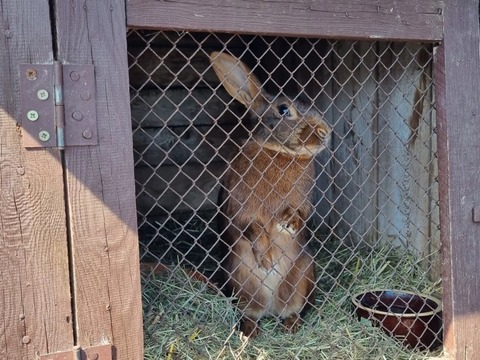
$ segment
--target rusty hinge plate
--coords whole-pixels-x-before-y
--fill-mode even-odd
[[[50,65],[30,64],[19,64],[20,74],[21,110],[21,118],[19,122],[22,126],[23,144],[25,148],[79,146],[94,145],[98,144],[96,119],[95,86],[94,65],[77,65],[69,64],[63,65],[58,62]]]
[[[63,65],[63,92],[65,123],[65,146],[73,146],[98,145],[96,117],[95,88],[94,65]]]
[[[41,65],[23,64],[19,66],[20,68],[20,79],[21,101],[22,106],[20,123],[22,127],[23,143],[24,147],[53,147],[57,145],[57,140],[55,120],[54,79],[53,65]]]
[[[86,348],[76,347],[71,350],[67,351],[48,354],[40,355],[39,360],[113,360],[112,345],[108,344],[106,345],[102,345],[90,347]]]

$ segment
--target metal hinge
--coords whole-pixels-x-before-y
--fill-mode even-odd
[[[23,146],[27,148],[50,147],[57,147],[62,150],[65,146],[98,145],[96,115],[94,65],[81,65],[63,64],[56,62],[50,65],[38,64],[20,64],[21,118],[19,122],[22,128]]]
[[[106,345],[102,345],[85,348],[82,348],[78,346],[75,347],[71,350],[67,351],[48,354],[40,355],[38,359],[41,360],[113,360],[112,345],[108,344]]]

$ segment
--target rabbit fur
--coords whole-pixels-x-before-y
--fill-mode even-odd
[[[222,265],[228,294],[236,296],[238,309],[243,313],[239,329],[247,336],[255,337],[258,333],[258,322],[264,315],[280,316],[287,331],[295,332],[301,322],[301,315],[314,301],[316,277],[313,259],[307,249],[309,232],[305,224],[312,212],[310,194],[315,182],[314,156],[328,147],[331,130],[318,111],[297,101],[293,101],[284,96],[272,96],[263,90],[258,79],[244,63],[229,54],[214,52],[210,56],[213,69],[228,93],[246,107],[258,121],[251,137],[243,146],[240,152],[231,162],[222,182],[222,188],[219,198],[220,213],[219,226],[225,250]]]

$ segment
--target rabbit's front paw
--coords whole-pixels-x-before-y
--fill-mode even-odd
[[[292,237],[296,235],[301,229],[303,225],[303,221],[298,212],[289,207],[282,213],[281,220],[276,224],[276,228],[279,233],[289,233]]]
[[[298,329],[302,322],[302,320],[299,315],[295,314],[283,320],[285,321],[283,323],[286,331],[293,334],[297,332]]]
[[[272,257],[268,249],[260,249],[255,246],[254,246],[252,250],[256,263],[260,267],[264,268],[265,269],[271,269],[273,265],[273,262]]]
[[[295,228],[293,224],[286,221],[280,221],[280,222],[276,224],[276,228],[279,233],[287,233],[293,236],[295,235],[298,229]]]

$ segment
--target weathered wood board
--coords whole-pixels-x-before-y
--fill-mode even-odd
[[[218,79],[210,67],[208,56],[208,49],[199,52],[197,48],[192,48],[181,46],[176,47],[172,44],[169,46],[153,46],[138,48],[129,47],[130,77],[130,85],[135,88],[147,87],[174,88],[190,88],[197,85],[204,86],[209,85],[213,86],[218,85]]]
[[[376,141],[380,135],[377,131],[376,124],[376,115],[378,111],[375,102],[377,96],[378,80],[372,70],[380,58],[375,51],[376,43],[360,42],[338,42],[332,46],[331,57],[329,66],[331,79],[326,90],[330,98],[325,100],[330,102],[331,108],[329,120],[334,130],[332,145],[333,156],[329,163],[332,186],[332,197],[331,201],[335,210],[330,221],[335,225],[335,232],[337,236],[348,243],[358,243],[362,241],[373,243],[377,236],[375,219],[378,215],[375,202],[378,186],[376,182],[377,163],[376,158]]]
[[[239,1],[229,0],[221,2],[210,0],[200,2],[193,0],[177,0],[160,2],[153,0],[129,0],[127,4],[127,22],[130,27],[155,29],[210,31],[270,35],[281,35],[299,37],[308,37],[389,40],[413,40],[438,41],[442,39],[443,23],[442,11],[444,2],[437,0],[419,1],[415,0],[393,1],[342,1],[332,0],[317,2],[306,0],[295,1],[279,0],[261,2],[254,0]]]
[[[216,91],[212,89],[200,88],[187,89],[146,90],[133,93],[131,106],[133,127],[151,128],[167,126],[180,126],[224,124],[237,124],[246,112],[245,108],[237,102],[233,101],[231,97],[221,88]]]
[[[440,223],[432,209],[438,195],[431,193],[438,175],[433,164],[435,160],[436,145],[434,132],[435,120],[433,111],[432,84],[431,76],[432,72],[431,54],[416,44],[390,44],[381,46],[379,50],[383,55],[383,65],[379,71],[379,77],[384,80],[380,83],[378,102],[380,109],[378,116],[378,128],[380,132],[378,140],[378,181],[379,188],[377,204],[379,210],[378,223],[378,233],[383,242],[413,250],[420,257],[432,256],[429,244],[439,244],[439,233],[434,228]]]
[[[95,64],[98,146],[65,148],[66,184],[67,201],[70,212],[68,225],[71,233],[73,298],[77,319],[75,327],[78,344],[82,346],[92,346],[107,342],[114,345],[117,359],[143,360],[143,330],[137,223],[136,219],[133,166],[131,119],[130,113],[124,0],[115,0],[107,2],[87,1],[79,4],[75,1],[56,0],[55,4],[56,18],[56,36],[59,60],[63,63]]]
[[[150,216],[155,215],[170,215],[176,212],[195,212],[208,211],[216,208],[219,189],[219,180],[226,170],[227,166],[225,162],[212,162],[207,166],[195,164],[189,164],[183,165],[180,171],[178,166],[162,166],[156,170],[149,167],[137,167],[135,170],[135,178],[137,182],[137,209],[141,214]]]
[[[233,155],[237,153],[244,142],[248,137],[248,131],[242,124],[219,127],[221,126],[173,127],[138,129],[134,131],[133,138],[135,153],[135,162],[136,166],[148,165],[154,167],[161,165],[182,165],[188,163],[208,164],[215,161],[228,161]]]
[[[448,1],[445,11],[445,39],[436,52],[435,70],[439,155],[439,182],[443,269],[443,283],[444,291],[443,302],[445,351],[453,359],[477,359],[480,353],[480,333],[478,329],[480,322],[480,283],[478,274],[480,273],[480,226],[479,221],[480,191],[480,144],[478,140],[480,132],[480,78],[478,74],[480,67],[480,55],[479,2],[474,0],[462,1]]]
[[[25,63],[53,64],[53,47],[50,23],[50,9],[47,1],[4,0],[0,7],[0,301],[0,360],[28,360],[36,358],[36,354],[44,354],[70,349],[74,345],[73,322],[71,299],[63,174],[60,152],[54,149],[24,149],[21,137],[25,135],[22,124],[27,115],[21,112],[19,83],[21,74],[18,69],[18,64]],[[30,134],[36,138],[39,134]]]

